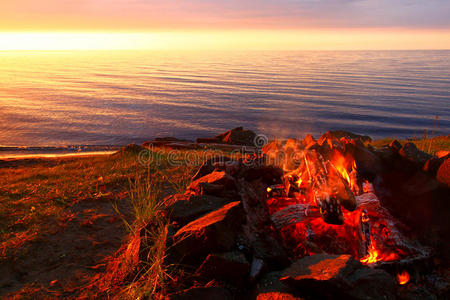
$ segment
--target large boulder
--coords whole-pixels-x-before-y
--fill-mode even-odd
[[[218,135],[215,138],[226,144],[238,145],[249,146],[257,146],[254,144],[254,140],[256,136],[256,135],[253,131],[249,130],[244,130],[243,127],[238,127]]]
[[[339,255],[318,254],[311,256],[305,257],[292,264],[288,269],[284,271],[281,277],[281,281],[286,284],[297,289],[303,296],[321,298],[341,298],[339,297],[354,299],[395,299],[395,281],[388,273],[382,270],[371,269],[366,267],[349,255]]]
[[[228,204],[219,209],[209,213],[202,217],[191,222],[180,229],[174,236],[174,244],[171,250],[178,254],[181,260],[195,263],[203,261],[206,256],[210,253],[227,251],[231,250],[236,243],[236,239],[241,230],[243,221],[243,211],[240,201],[236,201]]]
[[[222,207],[226,204],[230,202],[230,199],[224,198],[208,195],[180,195],[184,197],[182,197],[166,208],[166,210],[168,213],[170,220],[175,222],[182,226],[205,214],[218,209]]]

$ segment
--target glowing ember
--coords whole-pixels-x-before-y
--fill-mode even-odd
[[[403,271],[403,272],[397,274],[397,280],[400,285],[403,285],[409,282],[410,278],[410,276],[408,272],[407,271]]]

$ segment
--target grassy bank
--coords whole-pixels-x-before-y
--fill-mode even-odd
[[[413,143],[421,150],[430,154],[435,155],[439,151],[450,151],[450,136],[439,136],[437,137],[429,138],[425,137],[421,138],[399,139],[397,140],[403,145],[409,142]],[[382,139],[376,140],[370,144],[375,147],[380,147],[387,144],[389,144],[396,138],[386,138]]]
[[[87,287],[96,278],[104,277],[105,272],[110,272],[107,258],[112,257],[119,248],[126,254],[123,242],[127,234],[141,231],[145,226],[143,244],[139,247],[147,249],[147,257],[140,271],[117,286],[108,286],[107,289],[126,298],[137,298],[159,294],[173,277],[163,264],[165,240],[169,227],[161,212],[164,205],[161,201],[168,195],[184,191],[198,167],[203,161],[217,153],[214,149],[209,151],[195,150],[171,152],[160,150],[143,157],[138,155],[138,149],[130,149],[120,154],[89,157],[31,159],[0,162],[0,273],[9,275],[0,280],[0,297],[7,294],[22,296],[68,296],[79,295],[80,287]],[[433,154],[441,150],[450,150],[450,136],[428,139],[399,140],[403,143],[414,142],[420,149]],[[372,146],[388,145],[393,139],[373,141]]]
[[[85,157],[53,158],[41,158],[0,161],[0,272],[8,275],[0,279],[0,296],[7,294],[21,296],[62,296],[76,293],[73,286],[88,286],[97,275],[107,271],[107,258],[120,248],[126,235],[149,223],[153,223],[153,230],[146,233],[146,244],[153,260],[143,270],[151,280],[142,284],[132,280],[119,288],[128,295],[137,295],[155,292],[155,287],[163,285],[162,255],[164,236],[168,226],[160,213],[162,207],[161,200],[171,194],[184,191],[198,167],[203,161],[216,153],[212,150],[204,151],[175,151],[159,150],[140,157],[135,148],[124,152],[112,155]],[[84,266],[71,268],[66,266],[73,265],[80,255],[84,257],[79,264]],[[50,249],[57,248],[56,253],[44,253],[43,245]],[[110,244],[100,249],[103,256],[98,255],[99,245]],[[38,273],[45,269],[49,276],[42,276]],[[82,280],[71,280],[80,276]],[[35,252],[43,252],[41,257]]]

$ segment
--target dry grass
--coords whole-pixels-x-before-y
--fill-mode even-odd
[[[127,224],[132,236],[136,236],[138,231],[140,238],[139,253],[140,261],[129,263],[137,265],[133,267],[123,266],[132,276],[115,286],[108,286],[107,290],[115,289],[120,298],[127,299],[141,299],[145,298],[154,299],[163,297],[170,283],[176,280],[177,267],[165,264],[168,231],[169,224],[163,212],[166,205],[163,200],[168,194],[183,193],[200,165],[204,160],[221,153],[213,150],[199,151],[181,151],[169,154],[165,152],[159,153],[163,157],[158,166],[151,165],[142,173],[134,177],[129,183],[129,190],[130,200],[134,209],[136,219],[133,224]],[[188,152],[190,158],[197,157],[195,161],[185,159]],[[116,268],[109,271],[113,272],[124,273]],[[129,247],[125,247],[122,252],[129,251]],[[129,245],[136,243],[132,238]],[[118,259],[123,261],[123,256],[119,255]]]
[[[53,225],[64,222],[72,217],[66,209],[75,203],[84,199],[94,199],[99,196],[97,189],[97,183],[101,176],[103,184],[111,189],[121,190],[131,172],[137,168],[136,160],[131,157],[125,157],[119,160],[113,159],[107,156],[101,156],[64,159],[37,159],[31,164],[22,164],[18,162],[14,167],[0,168],[0,247],[1,259],[7,259],[8,255],[21,250],[21,246],[37,238],[50,230]]]

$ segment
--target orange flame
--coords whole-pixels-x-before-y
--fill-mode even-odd
[[[346,169],[341,165],[335,165],[337,170],[348,183],[351,184],[351,181],[348,173]]]
[[[333,165],[334,165],[336,169],[347,182],[352,190],[353,192],[357,186],[356,180],[356,176],[350,176],[356,174],[356,162],[352,159],[347,159],[342,155],[340,153],[336,152],[334,155],[333,161]],[[347,171],[350,167],[351,172]]]
[[[406,271],[404,271],[397,274],[397,280],[400,285],[403,285],[409,282],[410,278],[410,276],[408,272]]]
[[[368,264],[372,264],[381,261],[390,261],[395,260],[399,258],[398,254],[394,252],[383,253],[378,250],[371,244],[368,250],[368,255],[360,259],[360,262],[367,265]]]
[[[379,258],[379,253],[376,249],[371,246],[368,252],[369,252],[367,256],[361,259],[360,258],[361,263],[366,264],[372,264],[377,262],[381,260],[381,258]]]

